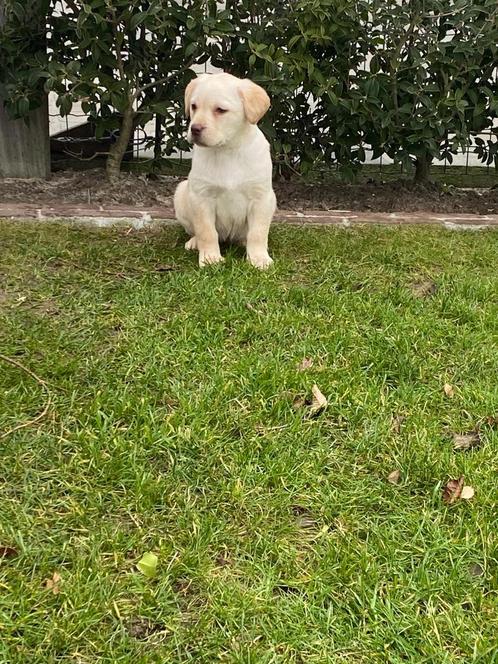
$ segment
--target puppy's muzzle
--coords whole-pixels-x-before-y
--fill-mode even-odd
[[[194,142],[200,141],[203,132],[205,128],[203,125],[199,124],[192,124],[190,128],[191,135]]]

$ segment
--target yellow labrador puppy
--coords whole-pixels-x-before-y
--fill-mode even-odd
[[[182,181],[175,192],[174,203],[177,219],[191,237],[185,249],[198,250],[200,267],[222,261],[219,242],[229,241],[245,244],[249,263],[261,269],[267,269],[272,262],[268,252],[268,236],[270,224],[276,208],[276,199],[272,187],[272,167],[269,144],[256,124],[269,108],[270,99],[261,87],[247,79],[239,79],[227,73],[202,75],[190,82],[185,91],[185,109],[190,121],[187,138],[194,145],[191,171],[187,181]]]

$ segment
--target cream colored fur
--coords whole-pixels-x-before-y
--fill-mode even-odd
[[[248,262],[261,269],[268,268],[272,262],[268,252],[268,235],[271,221],[276,208],[276,201],[272,186],[272,168],[269,144],[256,124],[268,109],[270,102],[265,90],[246,79],[242,80],[225,73],[197,77],[187,87],[185,93],[186,114],[191,118],[187,138],[194,144],[191,170],[187,181],[181,182],[175,193],[174,203],[177,219],[191,236],[185,248],[198,251],[200,267],[222,261],[219,242],[230,241],[245,245]]]

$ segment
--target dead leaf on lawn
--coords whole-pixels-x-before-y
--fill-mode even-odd
[[[478,431],[470,431],[464,434],[453,434],[453,449],[456,450],[462,451],[477,447],[481,444],[481,437]]]
[[[47,590],[51,590],[54,595],[58,594],[60,591],[61,576],[56,572],[54,572],[51,578],[47,578],[44,582],[44,586]]]
[[[498,426],[498,416],[489,416],[485,418],[485,420],[486,424],[490,427],[493,428]]]
[[[298,410],[302,408],[306,405],[306,398],[301,395],[298,395],[294,398],[292,406],[294,410]]]
[[[316,529],[317,525],[317,521],[316,519],[308,508],[301,505],[293,505],[291,509],[296,518],[296,524],[299,529],[305,530],[312,529]]]
[[[298,587],[285,584],[280,584],[275,586],[273,591],[275,594],[294,595],[299,595],[302,591]]]
[[[414,296],[420,298],[424,298],[432,296],[437,292],[437,284],[433,281],[429,279],[421,279],[415,281],[410,284],[410,289]]]
[[[154,633],[162,630],[163,626],[158,623],[155,623],[147,619],[136,616],[129,619],[125,624],[125,626],[130,636],[136,639],[144,639]]]
[[[446,504],[450,505],[457,501],[460,497],[464,486],[464,476],[462,476],[457,479],[450,479],[443,488],[443,500]]]
[[[229,552],[227,551],[223,551],[216,556],[215,561],[216,565],[219,567],[226,567],[230,565],[231,563],[231,557]]]
[[[401,431],[402,425],[406,419],[406,417],[401,415],[398,415],[392,418],[392,428],[394,432],[394,433],[399,434]]]
[[[451,384],[445,383],[443,388],[444,392],[447,397],[452,398],[454,395],[454,389],[452,385]]]
[[[393,471],[387,476],[387,481],[390,483],[395,485],[399,483],[401,478],[401,470],[397,469]]]
[[[482,566],[478,563],[473,563],[469,565],[468,569],[471,576],[475,577],[479,577],[484,575],[484,570]]]
[[[474,497],[475,493],[475,492],[472,486],[464,486],[461,491],[460,498],[463,500],[470,500]]]
[[[312,388],[311,392],[312,392],[311,398],[300,395],[295,396],[292,406],[294,410],[299,410],[305,407],[307,407],[309,415],[312,416],[319,414],[328,404],[327,400],[316,384]]]
[[[17,556],[18,555],[18,551],[14,548],[9,546],[0,546],[0,559],[5,558],[12,558]]]
[[[316,414],[322,411],[329,404],[326,398],[315,383],[312,388],[312,393],[313,397],[310,409],[310,414]]]
[[[304,358],[297,366],[297,370],[301,372],[305,371],[313,366],[313,359],[309,358]]]
[[[312,529],[316,529],[317,525],[317,521],[310,516],[303,515],[296,518],[296,524],[300,529],[305,530]]]
[[[174,271],[177,269],[175,265],[169,264],[159,264],[155,266],[155,271],[158,272],[167,272]]]
[[[172,587],[173,591],[179,595],[183,596],[187,596],[192,595],[194,591],[193,584],[192,580],[190,579],[180,577],[172,582]]]

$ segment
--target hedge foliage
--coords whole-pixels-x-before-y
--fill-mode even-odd
[[[208,0],[66,0],[64,11],[60,0],[41,0],[31,3],[7,0],[7,17],[0,46],[0,93],[13,117],[25,116],[38,102],[43,91],[56,91],[61,115],[69,114],[75,101],[82,101],[84,110],[95,121],[98,132],[113,131],[123,139],[116,141],[109,157],[109,176],[116,176],[129,132],[158,115],[164,128],[163,155],[168,155],[176,148],[185,148],[182,89],[193,75],[190,66],[211,60],[213,65],[261,83],[272,97],[272,109],[261,124],[272,143],[277,169],[284,175],[307,171],[319,163],[338,164],[345,176],[352,176],[365,160],[367,148],[377,156],[385,154],[408,167],[415,163],[417,179],[427,179],[432,160],[446,157],[450,162],[457,150],[471,145],[485,163],[498,162],[498,131],[492,127],[498,115],[498,6],[495,0],[229,0],[224,3]],[[477,135],[488,128],[495,133],[488,141],[481,140]],[[38,20],[32,19],[33,7],[38,7]],[[41,23],[47,31],[32,28]]]

